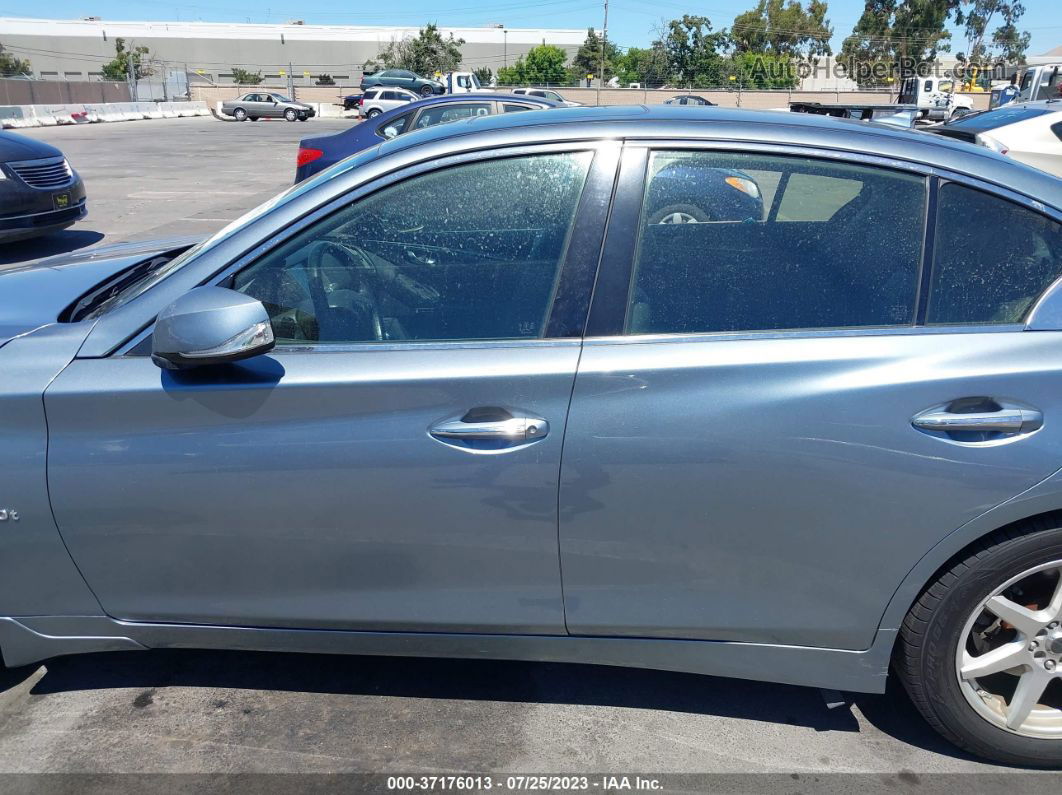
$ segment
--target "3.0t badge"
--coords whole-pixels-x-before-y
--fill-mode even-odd
[[[13,521],[19,521],[20,517],[19,513],[13,509],[5,508],[0,508],[0,522]]]

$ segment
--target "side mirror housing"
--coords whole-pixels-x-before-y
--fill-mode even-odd
[[[152,360],[160,367],[166,369],[184,369],[241,360],[268,352],[276,345],[267,311],[260,301],[226,288],[208,286],[193,289],[163,309],[156,320],[152,340]]]

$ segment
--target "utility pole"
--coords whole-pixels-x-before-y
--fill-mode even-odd
[[[607,39],[608,7],[608,0],[604,0],[604,20],[600,51],[599,78],[599,84],[597,90],[597,105],[601,106],[601,90],[604,81],[605,59],[605,46]]]
[[[138,95],[136,75],[132,48],[131,46],[127,53],[127,76],[129,81],[131,98],[134,102],[138,101]]]
[[[287,75],[288,79],[288,98],[292,100],[297,99],[294,95],[294,77],[292,69],[293,69],[291,62],[289,62]]]
[[[503,62],[506,69],[507,67],[507,29],[503,29]]]

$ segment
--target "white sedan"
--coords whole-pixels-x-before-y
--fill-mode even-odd
[[[1049,100],[1007,105],[996,109],[967,115],[950,122],[927,129],[935,133],[981,145],[1062,178],[1062,99]]]
[[[577,107],[583,105],[581,103],[564,99],[560,94],[553,90],[538,88],[516,88],[512,90],[513,94],[544,98],[558,103],[566,107]]]

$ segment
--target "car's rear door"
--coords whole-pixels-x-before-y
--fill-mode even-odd
[[[859,649],[868,647],[892,592],[920,557],[954,529],[1054,473],[1062,460],[1062,332],[1024,330],[1021,321],[1032,302],[1062,271],[1060,224],[1028,201],[868,156],[708,149],[677,143],[627,148],[569,416],[560,499],[560,534],[568,628],[573,634],[712,639]],[[678,173],[704,190],[680,195],[652,189],[654,181]],[[702,217],[704,223],[649,223],[653,218]],[[660,213],[662,201],[680,201],[686,210]],[[944,432],[941,423],[970,423],[968,431]],[[754,194],[763,208],[748,210]]]
[[[427,164],[384,178],[386,184],[277,234],[213,279],[264,301],[280,344],[272,354],[227,367],[177,372],[161,371],[134,340],[125,355],[76,360],[53,382],[45,397],[50,426],[50,488],[56,520],[72,555],[108,614],[122,619],[253,626],[475,632],[560,633],[564,631],[556,529],[561,444],[619,146],[610,142],[495,150]],[[446,212],[448,207],[474,207],[476,213]]]

